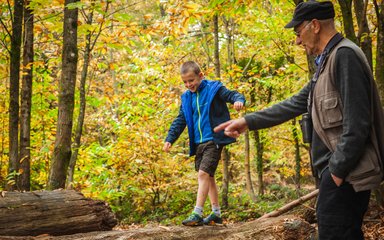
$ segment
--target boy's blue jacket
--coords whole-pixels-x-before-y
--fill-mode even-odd
[[[226,102],[230,102],[232,104],[236,102],[241,102],[245,103],[245,99],[243,95],[235,91],[230,91],[219,81],[201,80],[206,82],[206,87],[211,88],[206,92],[209,106],[209,118],[211,129],[212,127],[213,141],[219,145],[226,145],[236,141],[235,139],[224,135],[224,131],[217,133],[213,133],[213,128],[224,122],[230,120],[230,116]],[[181,106],[178,115],[172,123],[165,141],[173,144],[182,133],[186,126],[188,126],[189,141],[190,149],[190,156],[196,155],[196,145],[194,142],[194,128],[192,108],[192,92],[188,90],[181,95]]]

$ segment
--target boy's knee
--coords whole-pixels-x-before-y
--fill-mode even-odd
[[[205,172],[201,170],[199,170],[198,173],[198,179],[203,180],[208,180],[212,177],[210,177],[209,173]]]

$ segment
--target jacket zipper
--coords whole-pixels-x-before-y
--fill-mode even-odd
[[[199,104],[199,92],[197,92],[197,101],[196,101],[199,118],[198,116],[198,127],[200,135],[200,144],[202,141],[202,137],[201,122],[201,116]]]

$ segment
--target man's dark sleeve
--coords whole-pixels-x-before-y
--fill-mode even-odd
[[[180,106],[179,114],[178,115],[174,120],[172,123],[168,132],[168,134],[165,140],[165,142],[169,142],[172,144],[176,141],[184,130],[186,126],[186,122],[184,114],[182,110],[182,106]]]
[[[221,86],[218,92],[219,97],[226,102],[231,102],[229,103],[233,104],[236,102],[240,102],[245,103],[245,97],[241,94],[236,91],[234,91],[228,90],[225,86]]]
[[[249,129],[252,130],[267,128],[283,123],[300,115],[307,112],[307,103],[311,85],[309,82],[305,87],[301,89],[298,93],[290,98],[285,100],[270,107],[266,109],[245,115],[245,119]]]
[[[329,161],[329,171],[339,178],[345,178],[348,174],[356,165],[362,154],[370,132],[370,110],[370,82],[369,78],[364,71],[362,63],[353,50],[349,48],[340,48],[336,54],[336,79],[335,84],[340,94],[343,105],[343,129],[342,134],[335,151],[332,155]]]

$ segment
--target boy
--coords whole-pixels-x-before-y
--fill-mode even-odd
[[[197,63],[193,61],[187,61],[181,65],[181,77],[187,89],[181,96],[182,101],[179,113],[175,120],[173,121],[164,144],[164,151],[169,152],[170,147],[178,138],[188,125],[189,140],[190,144],[190,156],[196,155],[195,160],[195,168],[198,173],[198,188],[196,205],[192,213],[182,224],[188,226],[214,225],[222,223],[220,208],[218,200],[218,190],[215,182],[214,175],[217,168],[223,146],[232,143],[235,139],[224,135],[223,131],[218,133],[213,133],[213,128],[222,123],[230,119],[230,115],[226,103],[227,102],[234,104],[234,108],[238,111],[242,108],[245,102],[244,96],[235,91],[231,91],[224,87],[222,82],[206,80]],[[212,208],[212,213],[206,218],[202,219],[203,208],[207,195],[209,196]]]

